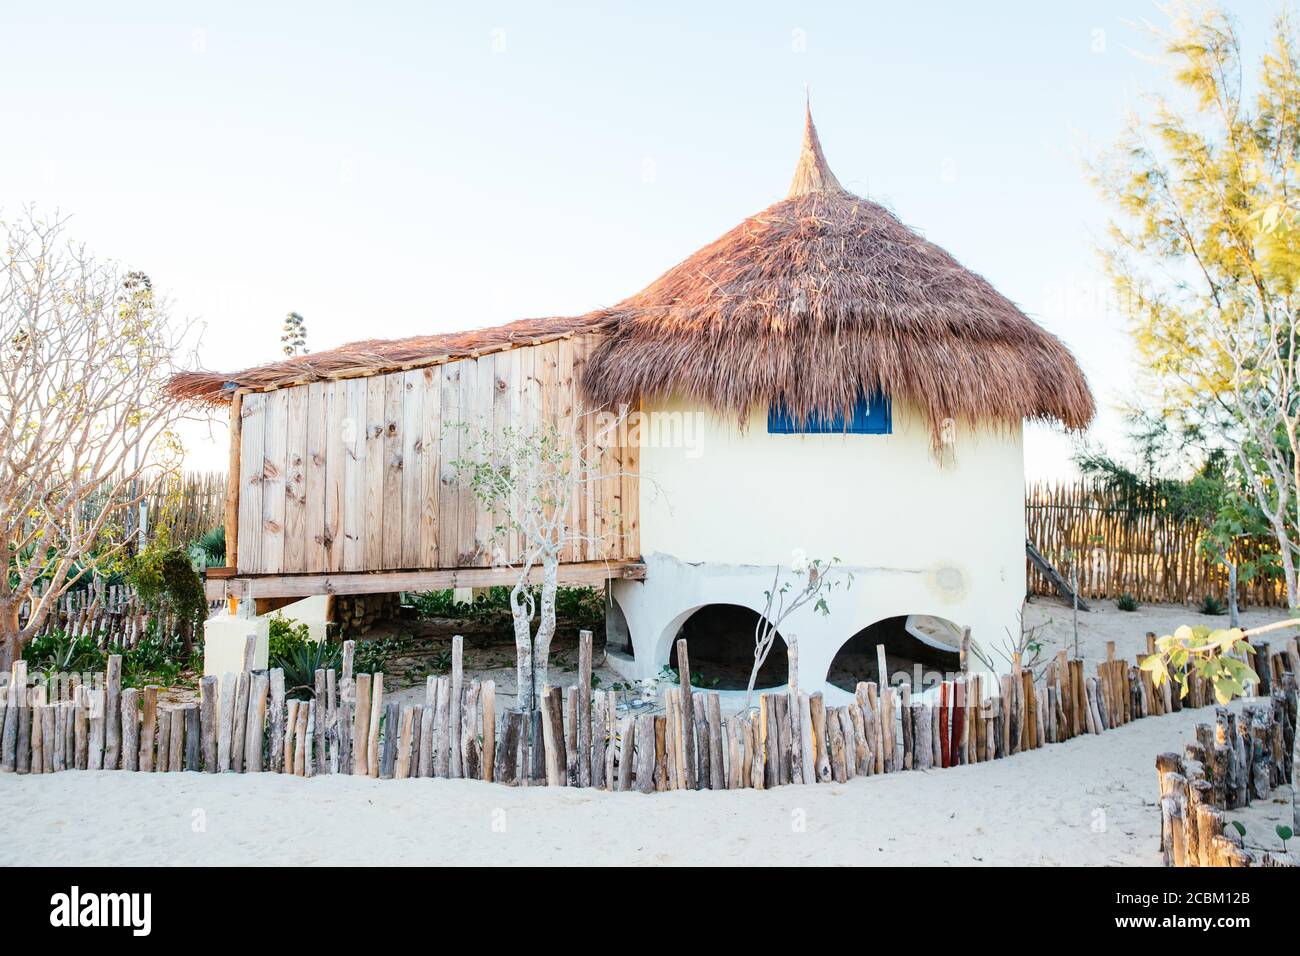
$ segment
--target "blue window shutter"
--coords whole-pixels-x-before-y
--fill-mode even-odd
[[[799,422],[783,407],[773,402],[769,409],[768,432],[775,434],[852,433],[859,434],[892,434],[892,410],[890,398],[878,394],[869,397],[864,395],[859,398],[848,420],[837,414],[828,419],[818,415],[810,416],[807,421]]]

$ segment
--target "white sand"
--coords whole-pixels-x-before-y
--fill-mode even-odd
[[[0,818],[10,822],[0,843],[0,864],[503,864],[820,864],[1159,865],[1154,756],[1163,751],[1181,752],[1198,722],[1213,719],[1209,708],[1138,721],[1117,730],[974,767],[861,778],[844,785],[790,786],[767,792],[629,794],[543,788],[515,789],[474,782],[431,780],[383,781],[334,776],[308,780],[269,774],[225,775],[70,772],[33,778],[0,774]],[[1182,622],[1226,626],[1226,617],[1202,618],[1181,607],[1151,607],[1125,614],[1108,603],[1080,617],[1080,648],[1090,660],[1104,659],[1106,640],[1117,640],[1117,653],[1129,659],[1144,649],[1147,629],[1166,634]],[[1282,788],[1274,800],[1228,818],[1247,822],[1247,845],[1279,847],[1271,827],[1290,816],[1289,790]],[[1046,656],[1073,639],[1070,609],[1039,599],[1025,614],[1030,624],[1052,621],[1040,633],[1047,641]],[[1282,612],[1249,612],[1246,625],[1279,619]]]
[[[338,777],[303,779],[274,775],[145,774],[121,772],[68,772],[37,777],[0,776],[0,818],[11,822],[0,845],[0,863],[9,865],[330,864],[819,864],[1158,865],[1155,754],[1180,749],[1209,710],[1141,720],[1115,731],[972,767],[861,778],[843,785],[790,786],[767,792],[628,794],[560,789],[515,789],[475,782],[430,780],[384,781]]]
[[[1087,670],[1090,675],[1095,673],[1094,663],[1106,660],[1106,641],[1116,641],[1116,656],[1131,661],[1137,655],[1146,653],[1146,634],[1149,630],[1159,636],[1171,634],[1181,625],[1203,625],[1213,629],[1230,627],[1228,615],[1206,616],[1181,605],[1143,605],[1135,612],[1118,611],[1114,601],[1092,601],[1092,611],[1078,613],[1079,653],[1088,663]],[[1052,599],[1037,597],[1025,607],[1024,622],[1026,629],[1037,627],[1036,636],[1044,641],[1042,659],[1047,660],[1062,648],[1074,657],[1073,609]],[[1248,628],[1284,619],[1288,616],[1285,609],[1261,609],[1249,608],[1240,613],[1241,626]],[[1006,644],[1005,637],[991,642],[994,647]],[[1284,637],[1276,634],[1271,640],[1279,643]]]

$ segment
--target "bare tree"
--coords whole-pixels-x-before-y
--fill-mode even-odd
[[[523,712],[537,708],[541,689],[546,685],[550,646],[555,633],[559,564],[569,547],[592,540],[572,525],[574,503],[597,491],[602,482],[621,479],[624,473],[602,470],[601,451],[612,444],[626,418],[626,413],[596,413],[597,427],[590,441],[583,433],[584,412],[579,408],[564,423],[543,422],[512,425],[494,432],[490,426],[460,425],[467,433],[468,456],[454,463],[457,470],[469,484],[479,502],[495,514],[490,546],[495,564],[513,566],[518,572],[510,597],[517,656],[518,704]],[[529,584],[536,567],[543,569],[540,592]]]
[[[781,581],[782,569],[780,565],[776,566],[772,586],[764,592],[765,606],[755,625],[754,661],[747,686],[745,706],[748,710],[759,671],[767,659],[782,624],[800,608],[813,601],[815,611],[824,615],[830,614],[826,596],[842,583],[848,589],[854,578],[846,570],[840,580],[832,580],[831,573],[840,560],[834,557],[828,562],[818,559],[808,559],[802,550],[797,549],[792,553],[791,570],[794,580]],[[793,661],[797,654],[795,635],[786,635],[787,646]]]
[[[0,575],[0,667],[7,668],[37,632],[63,593],[121,555],[128,542],[125,520],[163,475],[178,470],[181,450],[173,428],[182,413],[162,390],[174,370],[173,358],[189,329],[175,330],[148,282],[95,259],[64,237],[64,219],[46,221],[29,211],[13,222],[0,222],[5,247],[0,267],[0,561],[7,573]]]

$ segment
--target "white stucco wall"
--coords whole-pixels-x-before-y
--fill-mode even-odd
[[[789,564],[792,549],[801,548],[811,557],[838,557],[855,575],[850,589],[832,595],[830,617],[804,613],[786,628],[801,640],[801,684],[818,687],[840,645],[861,629],[883,618],[910,613],[937,615],[971,627],[974,640],[999,645],[1015,628],[1025,588],[1022,429],[997,430],[957,427],[951,462],[941,465],[931,453],[928,424],[915,409],[895,403],[892,435],[769,435],[766,410],[756,411],[743,432],[738,423],[673,402],[648,410],[676,427],[643,429],[641,460],[641,545],[649,566],[646,582],[620,582],[614,592],[627,617],[636,651],[636,676],[651,676],[665,661],[676,629],[694,607],[722,601],[760,609],[775,563]],[[654,447],[655,439],[676,431],[678,447]]]

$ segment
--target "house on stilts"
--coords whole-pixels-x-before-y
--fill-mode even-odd
[[[989,284],[879,205],[845,191],[830,170],[809,113],[792,184],[784,199],[747,219],[623,302],[576,317],[538,319],[470,332],[360,342],[231,374],[192,372],[176,377],[171,388],[177,398],[229,407],[232,433],[226,527],[230,568],[208,577],[209,596],[236,599],[247,614],[293,598],[511,584],[515,573],[485,546],[493,525],[453,467],[462,431],[447,424],[474,420],[499,426],[539,417],[558,423],[602,409],[630,407],[643,426],[601,453],[610,479],[590,485],[574,516],[586,538],[565,556],[560,583],[609,586],[609,662],[630,678],[652,677],[673,661],[675,637],[689,634],[693,669],[725,679],[748,673],[755,624],[777,565],[789,566],[795,548],[852,572],[852,585],[831,594],[829,615],[802,607],[782,628],[799,639],[801,683],[810,688],[876,678],[875,645],[886,647],[890,666],[953,669],[962,628],[988,650],[1017,633],[1026,586],[1022,425],[1035,418],[1082,430],[1094,416],[1094,398],[1071,352]],[[759,684],[784,682],[780,641]]]

